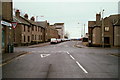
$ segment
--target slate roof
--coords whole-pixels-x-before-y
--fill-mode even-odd
[[[110,15],[109,18],[110,22],[111,20],[111,23],[115,24],[119,21],[120,17],[120,14],[115,14],[117,15]]]
[[[113,25],[116,26],[120,26],[120,19]]]
[[[88,21],[88,27],[94,27],[96,25],[96,21]]]
[[[38,26],[40,26],[44,28],[48,27],[47,26],[47,21],[38,21],[40,22],[36,22]]]
[[[56,23],[53,25],[64,25],[64,23]]]
[[[31,24],[29,23],[20,16],[18,17],[14,16],[13,19],[13,21],[19,23],[29,25]]]
[[[19,17],[15,16],[13,17],[13,21],[18,23],[30,25],[37,25],[38,27],[38,24],[37,23],[33,21],[20,16]]]

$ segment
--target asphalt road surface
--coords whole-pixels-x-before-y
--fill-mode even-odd
[[[78,41],[68,41],[66,42],[61,43],[57,44],[54,44],[42,47],[33,47],[35,48],[22,47],[16,48],[16,50],[20,51],[25,51],[29,52],[29,54],[23,55],[2,66],[3,74],[3,78],[117,78],[118,76],[118,57],[109,54],[113,53],[117,53],[119,51],[116,49],[110,49],[92,48],[78,48],[74,46],[77,42]]]

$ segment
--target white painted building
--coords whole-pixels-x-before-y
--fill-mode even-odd
[[[56,29],[57,31],[58,29],[59,38],[62,38],[60,39],[64,38],[64,23],[55,23],[54,25]]]

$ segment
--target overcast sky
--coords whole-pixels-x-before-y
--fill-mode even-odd
[[[14,8],[19,9],[22,13],[23,14],[27,13],[29,15],[29,19],[32,16],[38,16],[37,20],[39,21],[48,20],[49,23],[52,24],[56,23],[57,22],[63,22],[65,23],[64,28],[65,26],[65,31],[69,33],[71,38],[80,38],[83,33],[83,26],[85,23],[85,31],[88,32],[88,21],[90,21],[95,20],[96,14],[97,13],[98,13],[104,9],[105,10],[104,15],[104,17],[111,15],[118,14],[118,0],[114,0],[114,3],[113,0],[109,0],[109,2],[106,0],[104,2],[100,2],[99,0],[96,2],[94,0],[88,1],[85,0],[84,2],[76,0],[60,0],[62,1],[56,0],[49,0],[49,3],[48,0],[44,0],[44,3],[43,0],[32,0],[28,1],[28,0],[25,1],[21,0],[21,2],[16,0],[14,0]]]

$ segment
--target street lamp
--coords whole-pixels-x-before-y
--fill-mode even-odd
[[[81,37],[83,37],[83,31],[81,27]],[[78,24],[80,24],[79,21]]]
[[[104,12],[104,8],[102,11],[102,46],[104,49],[104,18],[103,20],[104,14],[103,16]]]
[[[84,25],[84,38],[85,36],[85,23]]]
[[[85,23],[82,27],[84,28],[81,28],[81,37],[85,37]],[[78,24],[80,24],[79,21]]]

